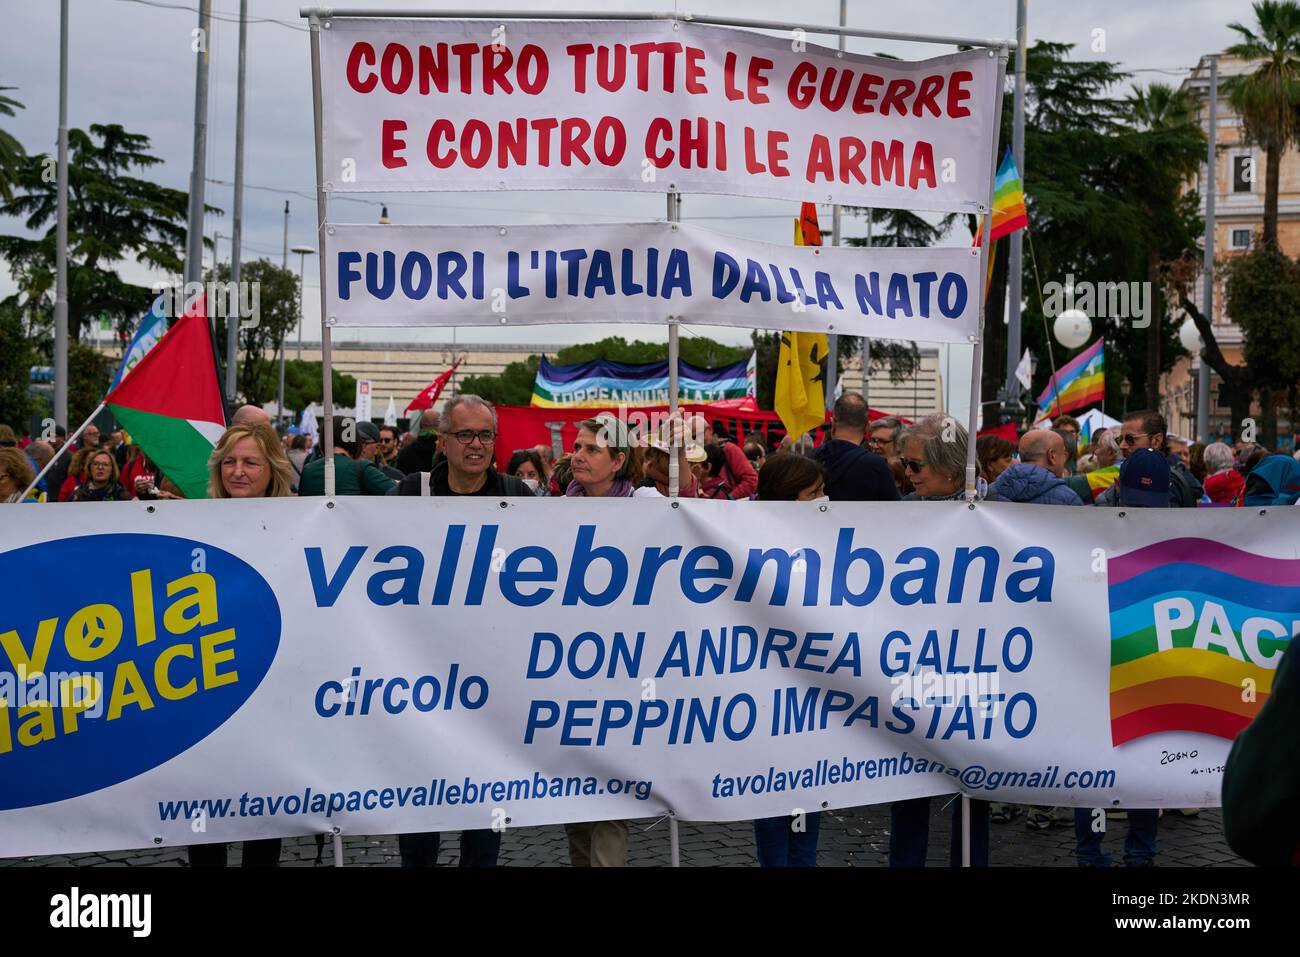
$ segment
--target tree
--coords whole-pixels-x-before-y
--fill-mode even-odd
[[[0,129],[0,198],[7,202],[13,199],[12,189],[18,170],[25,158],[25,151],[17,139],[10,133]],[[23,104],[14,99],[3,95],[3,91],[17,89],[14,87],[0,86],[0,116],[15,116],[15,110],[25,108]]]
[[[1098,289],[1105,283],[1164,280],[1170,264],[1196,248],[1201,228],[1192,198],[1180,194],[1188,174],[1204,154],[1205,138],[1182,99],[1169,90],[1144,90],[1128,100],[1116,100],[1109,92],[1128,76],[1106,61],[1070,61],[1071,45],[1041,41],[1028,49],[1024,184],[1029,218],[1022,277],[1026,298],[1022,324],[1022,343],[1042,358],[1047,355],[1050,334],[1039,282],[1090,282]],[[1175,323],[1153,281],[1150,327],[1137,328],[1133,315],[1099,317],[1092,337],[1106,336],[1108,401],[1112,409],[1120,406],[1119,382],[1127,376],[1139,394],[1155,395],[1159,377],[1181,353]],[[997,395],[991,385],[1005,375],[1005,353],[993,356],[999,371],[991,374],[988,336],[997,331],[1006,293],[996,268],[987,311],[984,400]],[[1049,384],[1052,362],[1039,362],[1033,390],[1035,395]],[[1055,345],[1053,354],[1058,367],[1072,357]],[[1010,97],[1005,97],[1004,137],[1010,130]]]
[[[264,258],[241,264],[240,283],[248,283],[258,290],[258,312],[256,326],[241,322],[238,337],[239,361],[236,378],[236,389],[246,403],[260,405],[275,397],[278,390],[278,357],[283,338],[295,327],[298,319],[298,276]],[[220,312],[216,319],[216,341],[223,349],[227,339],[226,313],[234,313],[239,305],[232,302],[219,307],[211,303],[212,313]],[[207,271],[207,280],[225,283],[230,281],[230,265],[222,262],[215,271]]]
[[[322,362],[318,361],[288,360],[285,364],[285,408],[300,411],[313,402],[323,402]],[[356,389],[356,379],[333,368],[332,373],[332,387],[335,404],[350,405]],[[272,364],[270,360],[261,360],[268,367]],[[278,362],[274,367],[278,378]]]
[[[1227,49],[1228,54],[1252,61],[1263,61],[1253,73],[1228,79],[1225,86],[1234,110],[1240,118],[1246,139],[1265,150],[1265,197],[1262,242],[1273,246],[1278,242],[1278,208],[1280,164],[1284,151],[1300,137],[1300,6],[1293,0],[1260,0],[1252,5],[1256,19],[1256,31],[1236,22],[1228,24],[1243,40]]]
[[[1259,391],[1262,419],[1260,437],[1265,446],[1274,447],[1277,435],[1277,402],[1285,396],[1293,413],[1300,408],[1300,262],[1287,257],[1276,244],[1267,243],[1232,260],[1226,268],[1226,305],[1228,312],[1243,331],[1245,360],[1250,380]]]
[[[1167,265],[1195,247],[1195,237],[1200,225],[1195,204],[1195,195],[1185,190],[1183,185],[1197,170],[1206,145],[1188,93],[1161,83],[1153,83],[1145,88],[1138,87],[1125,103],[1132,128],[1118,135],[1125,148],[1118,171],[1144,216],[1147,278],[1151,292],[1151,320],[1146,330],[1147,360],[1145,381],[1148,408],[1159,407],[1159,375],[1169,366],[1165,344],[1173,319],[1167,319],[1163,294]]]
[[[76,128],[69,132],[68,290],[69,298],[69,338],[76,341],[85,322],[106,313],[122,331],[138,318],[152,299],[152,290],[123,281],[113,267],[118,262],[130,260],[176,275],[182,271],[188,202],[188,193],[164,187],[131,174],[136,170],[147,170],[163,161],[149,153],[150,142],[147,136],[130,133],[119,125],[92,124],[89,133]],[[11,235],[0,235],[0,252],[18,286],[24,309],[39,314],[54,295],[57,203],[56,182],[43,174],[50,158],[32,154],[21,162],[15,182],[22,192],[0,207],[0,214],[21,218],[29,231],[47,230],[43,236],[34,239]]]
[[[67,400],[69,420],[67,426],[69,434],[87,418],[105,397],[111,377],[109,358],[100,354],[94,347],[70,338],[68,346],[68,372],[69,384]]]
[[[0,423],[10,424],[20,434],[26,431],[31,414],[37,410],[38,404],[29,387],[31,366],[38,364],[39,353],[27,334],[15,303],[6,301],[0,304]]]
[[[536,376],[540,361],[538,355],[530,355],[525,361],[509,363],[499,376],[467,376],[458,385],[458,393],[476,395],[495,405],[527,405],[531,403]]]

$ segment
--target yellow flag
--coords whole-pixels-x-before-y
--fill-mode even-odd
[[[782,333],[775,387],[774,408],[789,434],[796,437],[821,425],[825,419],[824,387],[828,345],[826,333],[786,332]]]

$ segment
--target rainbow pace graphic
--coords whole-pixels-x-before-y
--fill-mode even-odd
[[[95,510],[13,510],[0,565],[9,593],[0,625],[0,855],[13,856],[323,833],[370,834],[580,821],[658,817],[671,810],[684,820],[736,820],[958,792],[985,799],[1062,806],[1216,806],[1231,733],[1263,703],[1281,652],[1300,629],[1300,511],[1277,507],[1247,527],[1227,512],[1149,513],[1097,523],[1095,513],[1063,509],[1045,527],[1037,510],[1001,503],[743,503],[636,500],[411,500],[381,498],[105,503]],[[71,576],[65,570],[95,566],[112,573]]]

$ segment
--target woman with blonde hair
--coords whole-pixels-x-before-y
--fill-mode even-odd
[[[291,467],[278,436],[270,426],[263,424],[250,425],[232,425],[219,438],[209,459],[208,497],[212,499],[233,499],[289,496]],[[282,844],[279,837],[243,842],[243,867],[277,867]],[[228,844],[217,842],[189,846],[189,862],[193,867],[226,867]]]
[[[278,437],[268,425],[233,425],[219,438],[209,459],[208,497],[215,499],[291,496],[291,466]]]
[[[21,501],[34,502],[39,501],[34,497],[22,498],[22,493],[34,480],[35,472],[25,454],[15,448],[3,447],[0,451],[0,503],[13,503]]]

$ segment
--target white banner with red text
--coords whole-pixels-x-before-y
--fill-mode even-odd
[[[569,21],[429,20],[326,17],[322,23],[320,57],[325,184],[333,191],[590,189],[719,193],[875,207],[977,212],[986,208],[991,177],[998,61],[992,50],[976,50],[915,62],[845,53],[810,43],[802,30],[783,37],[677,21]]]

